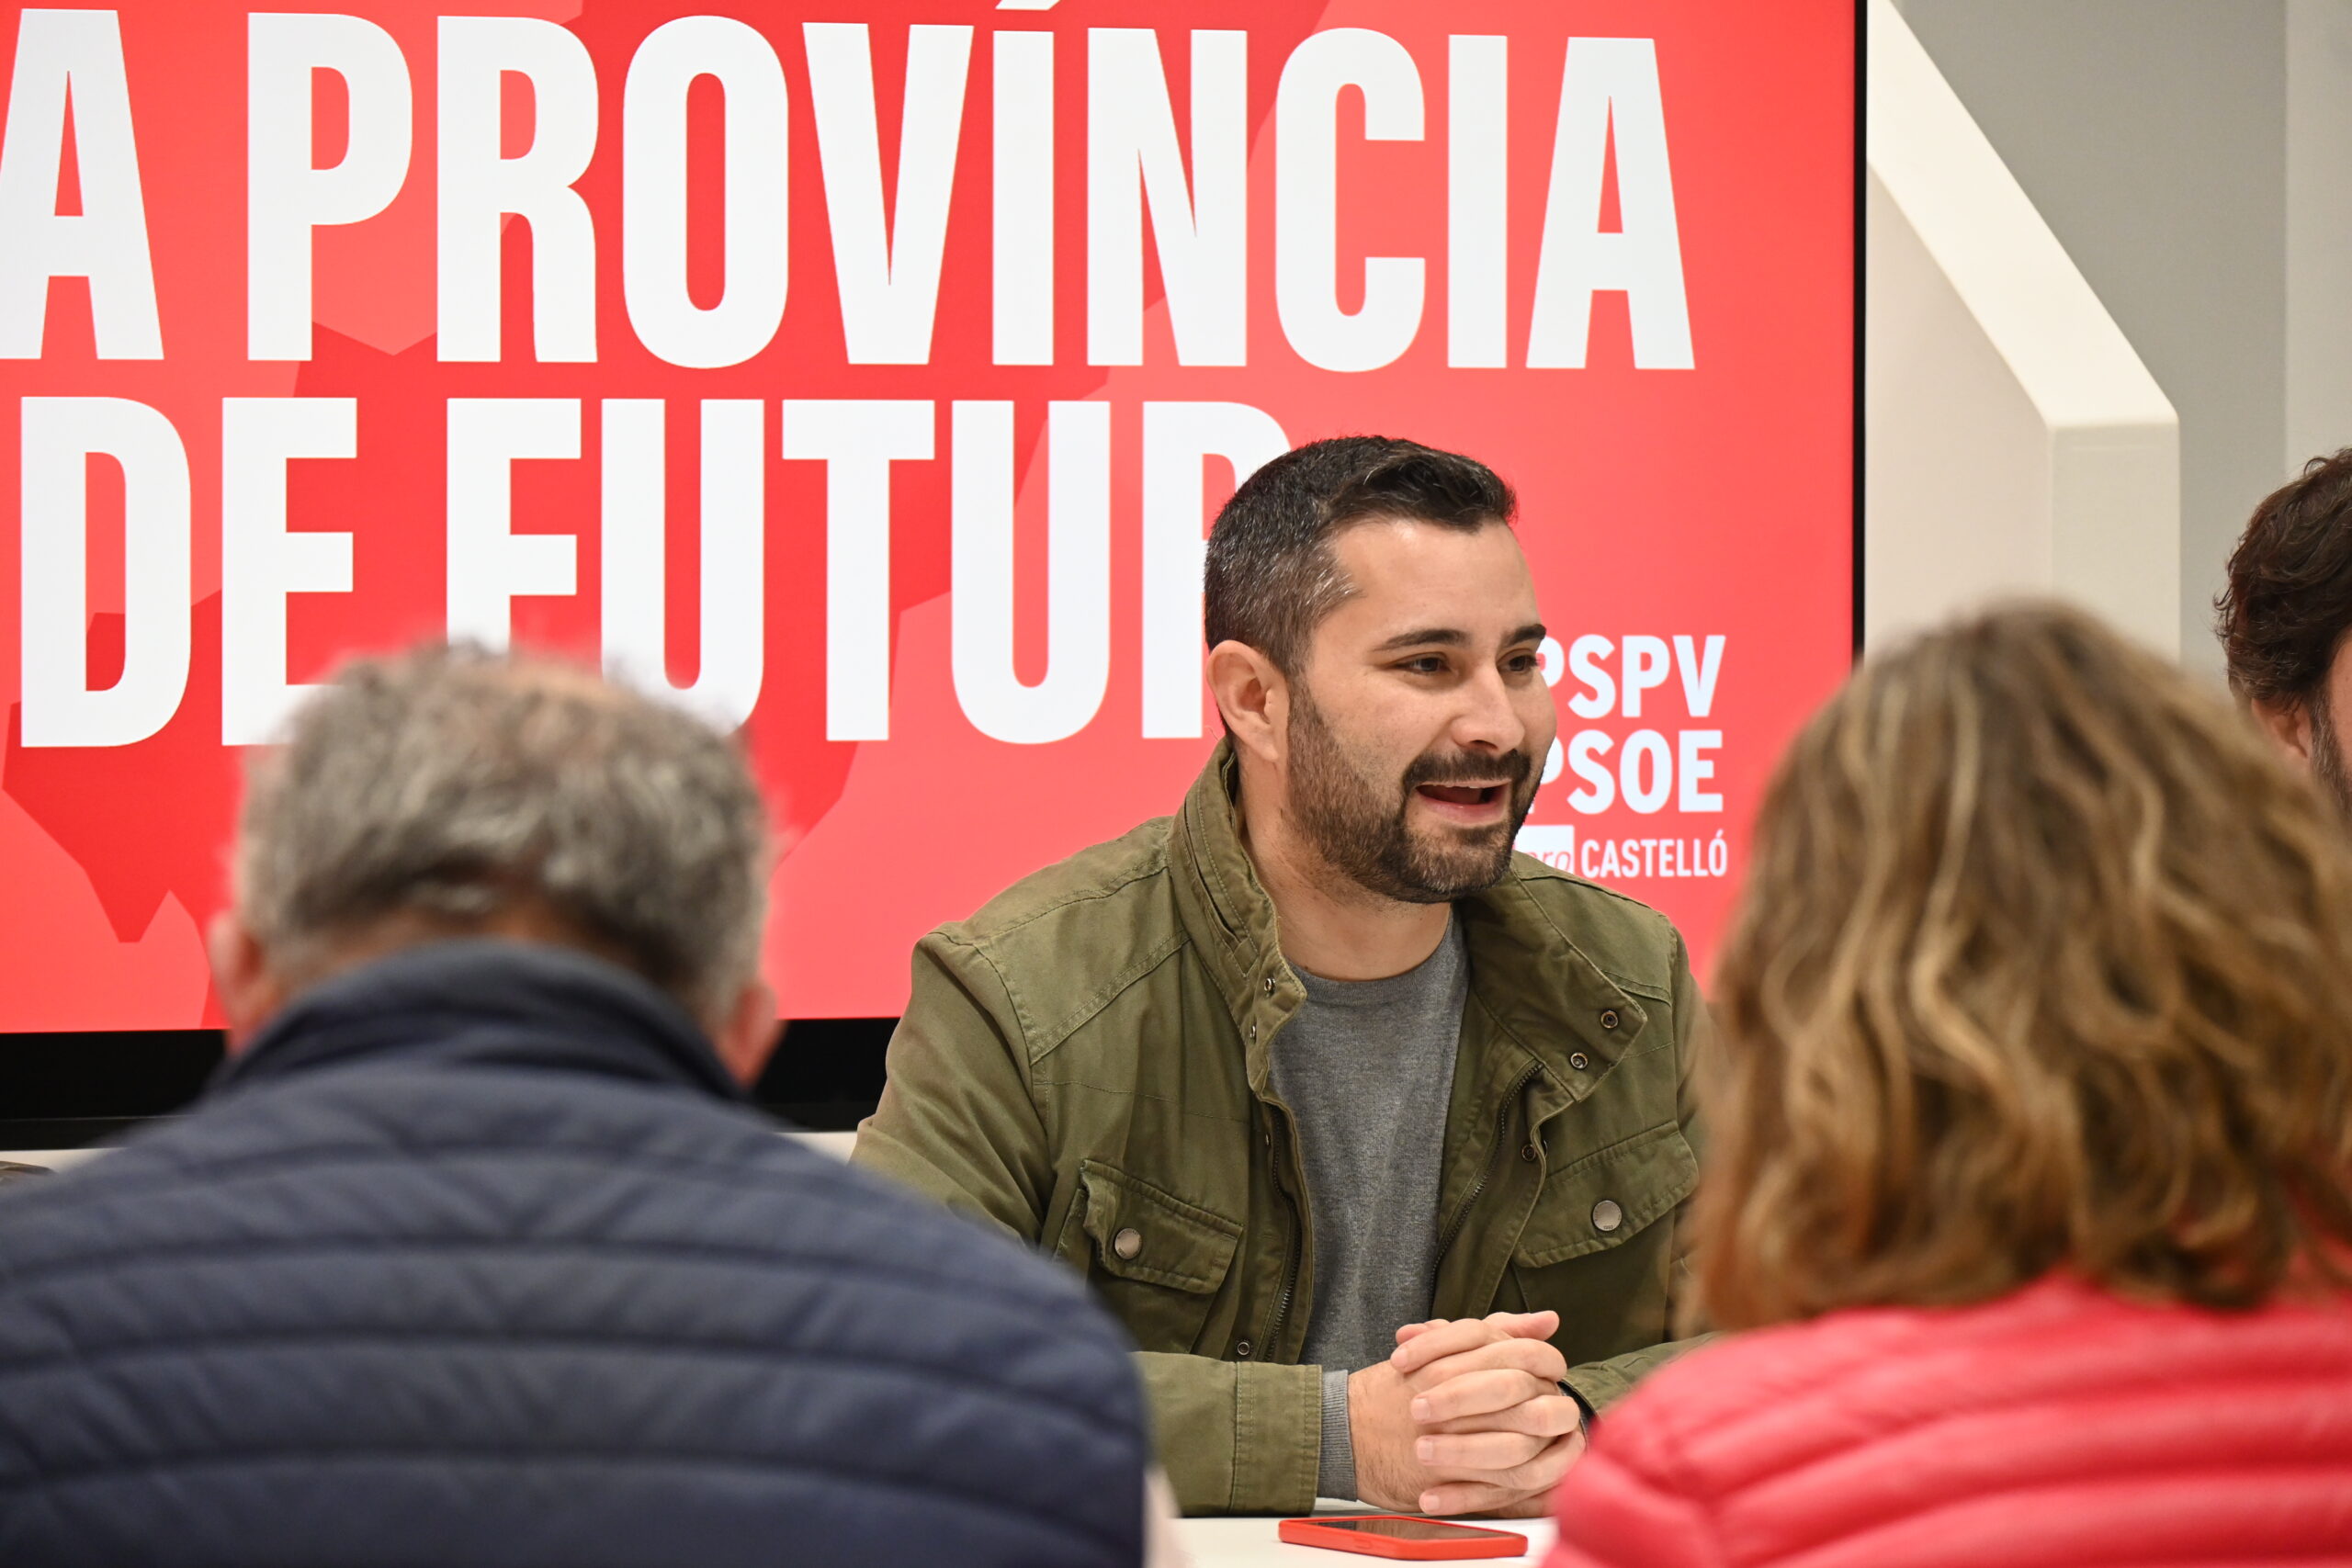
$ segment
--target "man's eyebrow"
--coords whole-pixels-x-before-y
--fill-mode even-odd
[[[1400,633],[1377,645],[1373,651],[1377,654],[1415,647],[1461,647],[1468,645],[1471,639],[1467,633],[1458,628],[1425,627]],[[1506,647],[1541,641],[1546,634],[1543,623],[1531,623],[1513,631],[1505,640]]]
[[[1466,645],[1470,640],[1466,632],[1454,628],[1430,627],[1413,629],[1393,636],[1375,647],[1374,653],[1384,653],[1411,647],[1427,646],[1458,647]]]

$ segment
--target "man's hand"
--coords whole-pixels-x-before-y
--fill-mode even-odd
[[[1521,1517],[1541,1512],[1549,1490],[1583,1450],[1581,1411],[1557,1386],[1566,1362],[1545,1341],[1558,1327],[1557,1314],[1545,1312],[1409,1325],[1398,1330],[1399,1348],[1389,1361],[1355,1372],[1350,1379],[1350,1404],[1359,1495],[1376,1506],[1430,1513],[1485,1513]]]
[[[1391,1359],[1418,1393],[1409,1410],[1418,1430],[1414,1456],[1435,1478],[1418,1498],[1419,1512],[1531,1517],[1544,1512],[1548,1494],[1585,1447],[1581,1408],[1558,1385],[1566,1370],[1564,1358],[1546,1342],[1558,1326],[1557,1314],[1547,1312],[1409,1325],[1398,1331],[1399,1347]]]

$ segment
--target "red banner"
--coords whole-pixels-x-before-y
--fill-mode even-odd
[[[741,728],[780,829],[769,965],[788,1016],[880,1016],[899,1010],[910,943],[1028,871],[1174,807],[1216,729],[1200,682],[1200,537],[1238,476],[1291,444],[1351,431],[1406,435],[1485,458],[1514,484],[1547,622],[1562,735],[1521,846],[1665,908],[1705,957],[1743,862],[1745,826],[1776,750],[1845,669],[1851,649],[1856,26],[1852,0],[1641,3],[1004,0],[819,6],[544,0],[490,16],[424,0],[348,0],[337,13],[153,0],[112,9],[17,9],[1,41],[0,491],[17,547],[0,550],[0,694],[12,704],[0,783],[0,1030],[172,1027],[214,1022],[198,933],[220,904],[240,760],[342,656],[443,635],[559,647]]]

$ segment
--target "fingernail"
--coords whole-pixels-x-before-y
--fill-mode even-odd
[[[1425,1462],[1430,1461],[1434,1457],[1434,1442],[1430,1439],[1419,1439],[1416,1445],[1417,1458]]]
[[[1414,1420],[1420,1421],[1428,1419],[1430,1413],[1429,1402],[1424,1398],[1415,1400],[1411,1406],[1411,1416]]]
[[[1422,1494],[1418,1501],[1419,1510],[1425,1514],[1434,1514],[1437,1510],[1437,1495],[1433,1493]]]

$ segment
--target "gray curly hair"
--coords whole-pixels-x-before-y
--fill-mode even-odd
[[[765,912],[768,846],[763,802],[735,746],[690,714],[551,659],[435,645],[392,658],[356,660],[296,714],[285,743],[261,753],[251,765],[233,869],[239,917],[277,968],[296,978],[319,970],[342,943],[401,916],[458,933],[520,908],[541,914],[634,969],[702,1017],[717,1016],[755,974]]]

